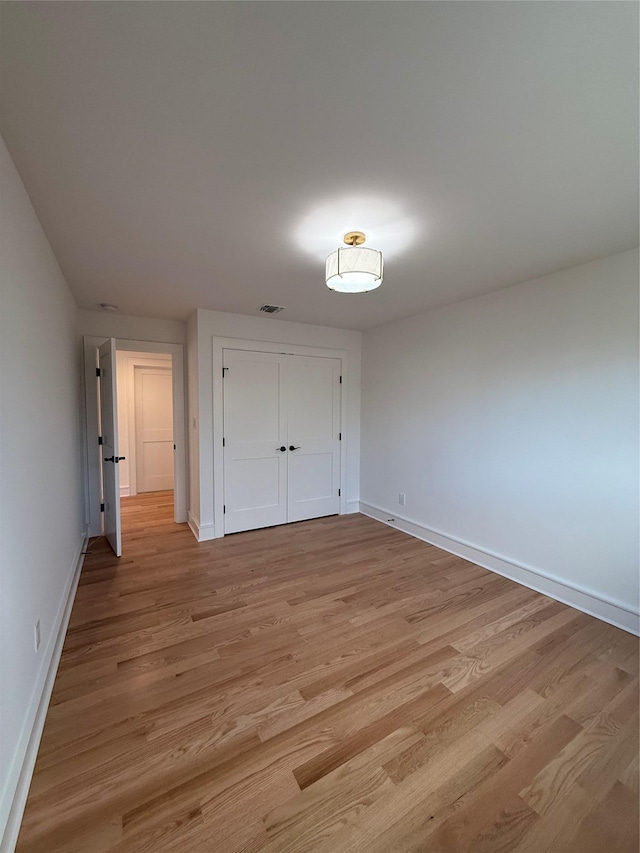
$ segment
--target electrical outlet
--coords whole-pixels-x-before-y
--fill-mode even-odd
[[[36,653],[39,650],[41,639],[40,620],[37,620],[34,627],[34,644]]]
[[[406,497],[405,493],[399,493],[398,501],[401,506],[405,506],[406,501]]]

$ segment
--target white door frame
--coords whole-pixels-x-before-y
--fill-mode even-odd
[[[346,454],[347,436],[347,402],[346,395],[348,368],[348,351],[340,349],[324,348],[213,336],[212,340],[213,350],[213,434],[214,526],[214,538],[221,538],[225,535],[223,521],[224,497],[223,408],[224,399],[223,386],[223,349],[230,349],[290,355],[311,356],[340,359],[342,380],[341,389],[341,425],[340,429],[342,437],[340,452],[340,515],[347,513],[347,458]]]
[[[184,348],[182,344],[116,339],[116,351],[164,353],[172,355],[173,397],[173,421],[175,450],[174,461],[174,519],[177,524],[187,522],[187,465]],[[84,362],[85,438],[84,454],[86,485],[85,515],[90,537],[102,535],[102,517],[100,512],[101,490],[97,437],[99,433],[95,351],[108,337],[83,336]]]

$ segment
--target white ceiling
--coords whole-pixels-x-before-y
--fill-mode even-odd
[[[116,303],[124,313],[183,319],[196,307],[252,314],[263,301],[287,306],[279,318],[349,328],[364,328],[508,285],[635,246],[638,241],[638,4],[622,2],[288,2],[134,3],[16,2],[2,4],[2,133],[80,307],[96,308],[99,302]],[[330,293],[324,285],[323,259],[352,227],[368,231],[370,245],[385,250],[385,282],[380,290],[359,296]]]

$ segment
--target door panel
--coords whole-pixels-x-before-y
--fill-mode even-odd
[[[286,485],[287,467],[286,453],[279,450],[286,440],[281,356],[275,354],[225,350],[223,356],[224,374],[224,458],[225,498],[224,531],[229,533],[281,524],[287,521]]]
[[[315,453],[308,452],[301,454],[297,453],[289,459],[290,476],[289,481],[289,502],[293,503],[332,498],[334,490],[332,466],[333,459],[331,453]],[[291,476],[292,470],[296,476]]]
[[[99,359],[100,375],[99,386],[100,416],[102,443],[102,466],[104,517],[104,534],[117,557],[121,556],[122,551],[121,538],[120,499],[118,452],[117,389],[116,366],[116,342],[112,337],[99,348]]]
[[[173,411],[172,375],[171,368],[153,367],[136,367],[134,371],[136,464],[136,492],[145,492],[174,489]]]
[[[336,374],[339,382],[339,360],[289,356],[287,364],[289,397],[288,412],[288,432],[291,439],[300,438],[333,439],[336,425],[334,421],[335,408],[334,385]]]
[[[245,442],[267,440],[271,442],[280,440],[282,427],[279,396],[281,381],[281,368],[277,357],[261,353],[243,353],[236,351],[226,351],[225,356],[225,414],[232,426],[235,440]],[[266,362],[259,360],[270,356],[273,360]]]
[[[288,453],[288,521],[296,521],[339,513],[340,504],[339,493],[340,477],[340,360],[334,359],[300,356],[288,356],[286,389],[288,420],[288,445],[298,448]]]
[[[279,472],[280,460],[276,458],[252,457],[234,461],[234,476],[229,485],[226,497],[227,514],[240,509],[245,512],[250,512],[280,505]]]

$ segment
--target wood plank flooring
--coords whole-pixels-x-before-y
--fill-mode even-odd
[[[170,493],[123,499],[124,556],[116,561],[102,539],[93,541],[81,577],[18,844],[18,853],[197,853],[319,852],[324,853],[505,853],[638,853],[638,642],[637,638],[361,515],[331,517],[197,544],[186,526],[173,524]]]

